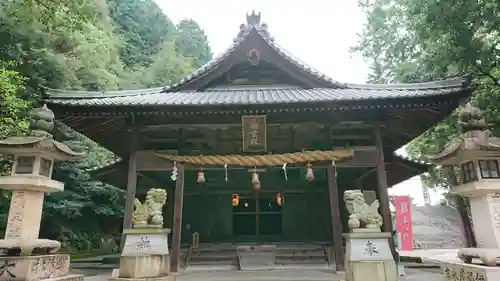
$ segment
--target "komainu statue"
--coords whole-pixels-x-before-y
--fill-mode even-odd
[[[133,228],[163,228],[163,222],[162,209],[166,202],[167,196],[166,190],[162,189],[150,189],[147,193],[144,203],[142,203],[135,197],[134,204],[134,210],[133,214],[132,219]]]
[[[378,211],[379,205],[379,201],[375,200],[370,206],[365,201],[364,195],[361,190],[346,190],[344,193],[344,199],[347,209],[349,213],[349,219],[348,223],[349,229],[357,229],[361,228],[376,229],[380,229],[382,225],[382,218]]]

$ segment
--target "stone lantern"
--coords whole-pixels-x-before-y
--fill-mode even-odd
[[[57,279],[61,280],[84,280],[77,276],[68,276],[69,256],[54,254],[60,249],[61,245],[59,241],[44,239],[39,239],[39,234],[44,198],[44,194],[64,190],[64,183],[51,179],[54,161],[61,161],[76,160],[84,155],[74,151],[64,144],[54,140],[51,133],[54,128],[54,113],[45,106],[32,111],[29,127],[30,131],[28,136],[15,136],[0,140],[0,153],[13,156],[14,161],[10,175],[0,177],[0,189],[9,190],[12,194],[5,236],[4,240],[0,240],[0,248],[7,252],[7,257],[0,257],[0,261],[10,266],[8,270],[10,276],[16,276],[16,280],[41,280],[58,277],[67,276],[71,279]],[[12,279],[0,275],[0,281]]]
[[[479,248],[467,248],[459,250],[458,257],[468,264],[475,258],[481,259],[486,265],[493,266],[497,264],[497,260],[500,256],[500,173],[499,169],[500,151],[500,139],[491,135],[481,110],[472,103],[468,103],[460,112],[459,123],[462,135],[451,141],[439,154],[427,156],[434,164],[456,166],[460,167],[460,174],[457,178],[457,184],[451,188],[451,193],[469,198],[475,235]],[[500,269],[490,267],[481,271],[489,278],[497,278],[492,280],[500,280]],[[466,266],[463,268],[448,268],[448,271],[453,270],[478,271]]]

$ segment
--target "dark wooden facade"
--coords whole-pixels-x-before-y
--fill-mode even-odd
[[[228,50],[177,84],[162,88],[129,91],[91,92],[47,90],[46,102],[61,121],[117,154],[122,160],[92,172],[96,178],[126,189],[128,196],[124,226],[129,228],[133,197],[154,186],[170,189],[166,225],[173,228],[173,270],[177,268],[182,229],[188,224],[199,233],[201,242],[285,241],[326,241],[334,245],[338,268],[342,267],[343,251],[340,240],[347,216],[342,200],[343,190],[357,188],[376,191],[384,217],[384,231],[391,231],[387,188],[426,170],[427,166],[393,155],[395,151],[449,115],[471,92],[469,76],[427,83],[396,85],[362,85],[341,83],[333,80],[295,59],[275,43],[258,15],[252,13]],[[243,151],[241,118],[246,115],[265,115],[267,120],[267,154],[289,153],[305,150],[325,150],[348,147],[354,151],[354,156],[333,166],[330,162],[313,163],[316,179],[311,182],[305,181],[303,165],[289,167],[287,182],[280,167],[266,167],[261,175],[262,189],[258,192],[251,190],[250,174],[246,168],[229,167],[227,183],[222,167],[205,167],[206,184],[196,185],[196,174],[200,167],[185,163],[178,163],[181,174],[175,183],[170,178],[172,163],[160,157],[157,153],[171,153],[181,155],[207,155],[248,154]],[[248,204],[248,211],[236,209],[230,204],[232,193],[240,194],[242,204]],[[284,193],[285,203],[279,207],[274,204],[276,192]]]

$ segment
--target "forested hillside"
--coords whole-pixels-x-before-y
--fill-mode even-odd
[[[152,0],[13,0],[0,2],[0,100],[3,112],[0,121],[0,137],[24,133],[27,129],[26,114],[33,106],[37,106],[37,99],[43,87],[66,89],[96,90],[133,89],[167,85],[180,79],[209,60],[212,56],[206,35],[194,20],[186,19],[175,25]],[[90,168],[103,165],[113,160],[115,156],[83,136],[58,123],[56,137],[76,150],[85,151],[88,157],[77,163],[62,163],[56,169],[54,177],[65,182],[65,191],[48,195],[46,199],[41,235],[47,238],[55,238],[66,242],[69,248],[87,249],[97,245],[102,237],[114,232],[105,226],[113,222],[118,225],[123,212],[124,194],[119,188],[92,181],[86,171]],[[2,193],[0,204],[0,227],[4,229],[9,203],[9,193]],[[5,173],[9,168],[9,159],[3,157],[0,168]]]

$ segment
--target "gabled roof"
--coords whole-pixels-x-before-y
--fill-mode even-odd
[[[231,46],[224,52],[176,84],[164,87],[150,89],[127,91],[109,91],[99,92],[71,91],[47,89],[48,98],[46,103],[70,106],[178,106],[251,105],[309,103],[335,102],[344,101],[348,102],[379,99],[396,99],[419,98],[448,95],[459,93],[454,100],[470,95],[471,77],[464,76],[433,82],[389,85],[352,84],[339,82],[316,70],[298,59],[274,42],[267,29],[267,25],[260,22],[260,14],[251,13],[247,18],[247,24],[242,24],[238,35]],[[295,86],[285,87],[277,87],[210,89],[193,88],[195,82],[200,81],[212,74],[226,71],[232,58],[248,53],[248,48],[257,44],[263,48],[271,50],[270,56],[285,63],[288,70],[292,69],[311,82],[307,89]]]
[[[240,30],[237,36],[233,41],[233,44],[222,53],[198,69],[193,73],[187,76],[177,83],[163,88],[166,91],[175,91],[182,90],[183,86],[192,81],[212,71],[220,65],[225,60],[231,56],[244,42],[252,37],[252,35],[257,35],[281,57],[305,73],[314,77],[322,82],[327,86],[335,88],[346,88],[347,83],[342,83],[331,78],[325,74],[315,69],[294,56],[282,47],[277,44],[271,36],[267,28],[267,24],[260,22],[261,14],[252,11],[252,14],[247,14],[247,24],[240,25]]]

